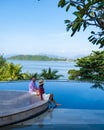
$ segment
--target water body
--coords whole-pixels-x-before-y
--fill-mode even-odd
[[[102,84],[99,86],[95,86],[95,84],[93,83],[87,82],[69,81],[49,80],[45,80],[44,84],[45,92],[48,93],[53,93],[54,95],[55,100],[59,103],[63,105],[57,108],[72,109],[91,109],[104,110],[104,84]],[[28,86],[30,81],[13,81],[9,82],[0,82],[0,90],[15,90],[24,91],[28,91]],[[38,82],[37,80],[37,84],[38,86]]]
[[[101,84],[101,86],[96,87],[94,83],[84,82],[73,81],[57,80],[45,80],[45,84],[44,86],[46,93],[50,93],[50,92],[54,94],[54,97],[57,102],[61,104],[62,105],[57,108],[52,110],[50,110],[45,113],[41,115],[36,118],[33,118],[25,121],[18,124],[8,126],[5,128],[4,126],[3,130],[5,129],[10,130],[49,130],[49,129],[54,130],[59,130],[63,129],[68,130],[76,130],[76,129],[80,130],[84,129],[85,130],[104,130],[104,123],[102,124],[101,125],[104,115],[104,84]],[[0,82],[0,90],[11,90],[28,91],[28,85],[30,81],[12,81],[10,82]],[[90,122],[92,124],[87,124]],[[38,82],[37,80],[37,84],[38,86]],[[0,128],[0,130],[2,130],[2,128]],[[88,111],[87,113],[85,112]],[[94,112],[96,111],[97,113]],[[86,121],[85,119],[86,116]]]
[[[58,74],[63,74],[61,75],[65,76],[60,79],[68,79],[68,72],[67,74],[68,70],[73,69],[77,69],[79,68],[75,67],[75,62],[61,61],[34,61],[20,60],[8,60],[8,62],[13,62],[15,64],[20,64],[22,67],[22,72],[38,73],[41,73],[42,69],[48,69],[49,67],[53,70],[58,70]]]
[[[97,86],[94,83],[88,82],[68,81],[66,80],[45,80],[45,84],[44,86],[46,93],[53,93],[56,101],[62,105],[55,109],[57,111],[48,112],[49,116],[45,115],[41,115],[35,119],[35,118],[26,121],[25,125],[24,126],[22,121],[21,124],[12,126],[7,130],[30,130],[34,129],[41,130],[39,129],[46,130],[50,130],[48,129],[55,130],[59,130],[63,129],[68,130],[76,130],[76,129],[80,130],[84,128],[84,130],[104,130],[104,125],[94,125],[96,124],[90,125],[86,124],[88,125],[83,124],[84,119],[83,119],[80,115],[78,120],[78,116],[73,112],[79,110],[81,112],[85,110],[95,111],[95,110],[99,111],[99,113],[103,111],[104,109],[104,84]],[[14,60],[16,61],[10,61],[8,62],[12,62],[15,64],[19,64],[23,67],[22,72],[29,72],[33,73],[37,72],[40,73],[42,69],[48,69],[49,67],[52,69],[56,69],[60,72],[58,73],[64,75],[64,79],[67,79],[68,73],[67,75],[67,71],[70,69],[77,69],[74,62],[63,62],[57,61],[59,62],[53,61],[18,61]],[[11,90],[28,91],[28,85],[30,81],[14,81],[12,82],[0,82],[0,90]],[[63,112],[64,113],[62,117],[63,121],[67,121],[65,124],[61,124],[61,122],[58,124],[55,123],[60,117],[60,116]],[[90,114],[91,113],[86,113],[86,118],[90,119],[89,122],[91,122],[95,120]],[[75,124],[66,124],[68,120]],[[81,121],[80,124],[76,125],[76,121]],[[69,116],[66,119],[65,113]],[[70,113],[71,112],[67,110],[72,110],[74,111]],[[95,114],[96,119],[98,115]],[[54,123],[52,125],[52,121],[53,119]],[[103,116],[102,113],[99,115]],[[38,82],[37,80],[37,84],[38,86]],[[30,125],[27,124],[31,123],[30,124]]]

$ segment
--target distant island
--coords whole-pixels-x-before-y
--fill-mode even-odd
[[[69,62],[75,61],[73,59],[61,58],[51,57],[44,55],[15,55],[17,56],[12,56],[6,59],[9,60],[25,60],[38,61],[71,61]]]

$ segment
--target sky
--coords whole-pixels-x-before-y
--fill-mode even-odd
[[[58,1],[60,0],[39,0],[41,1],[35,0],[0,0],[0,54],[5,56],[8,55],[28,54],[33,55],[43,54],[60,56],[63,57],[68,57],[70,58],[78,56],[86,55],[90,54],[93,50],[99,50],[99,46],[94,45],[88,41],[88,36],[90,35],[90,31],[94,28],[88,28],[85,32],[81,31],[77,33],[72,37],[70,36],[71,32],[71,31],[67,32],[66,30],[66,26],[64,22],[65,19],[72,18],[73,20],[73,16],[71,15],[71,11],[67,12],[66,14],[65,9],[66,8],[58,8]]]

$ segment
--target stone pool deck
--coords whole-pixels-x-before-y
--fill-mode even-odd
[[[11,124],[22,121],[26,119],[30,118],[34,116],[35,117],[48,109],[48,102],[46,101],[41,101],[39,96],[31,95],[27,92],[19,91],[0,91],[0,126],[4,126],[10,124]]]

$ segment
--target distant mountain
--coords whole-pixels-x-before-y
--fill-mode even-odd
[[[45,55],[15,55],[17,56],[13,56],[6,58],[9,60],[28,60],[41,61],[75,61],[73,59],[61,58],[54,57],[50,57]]]

